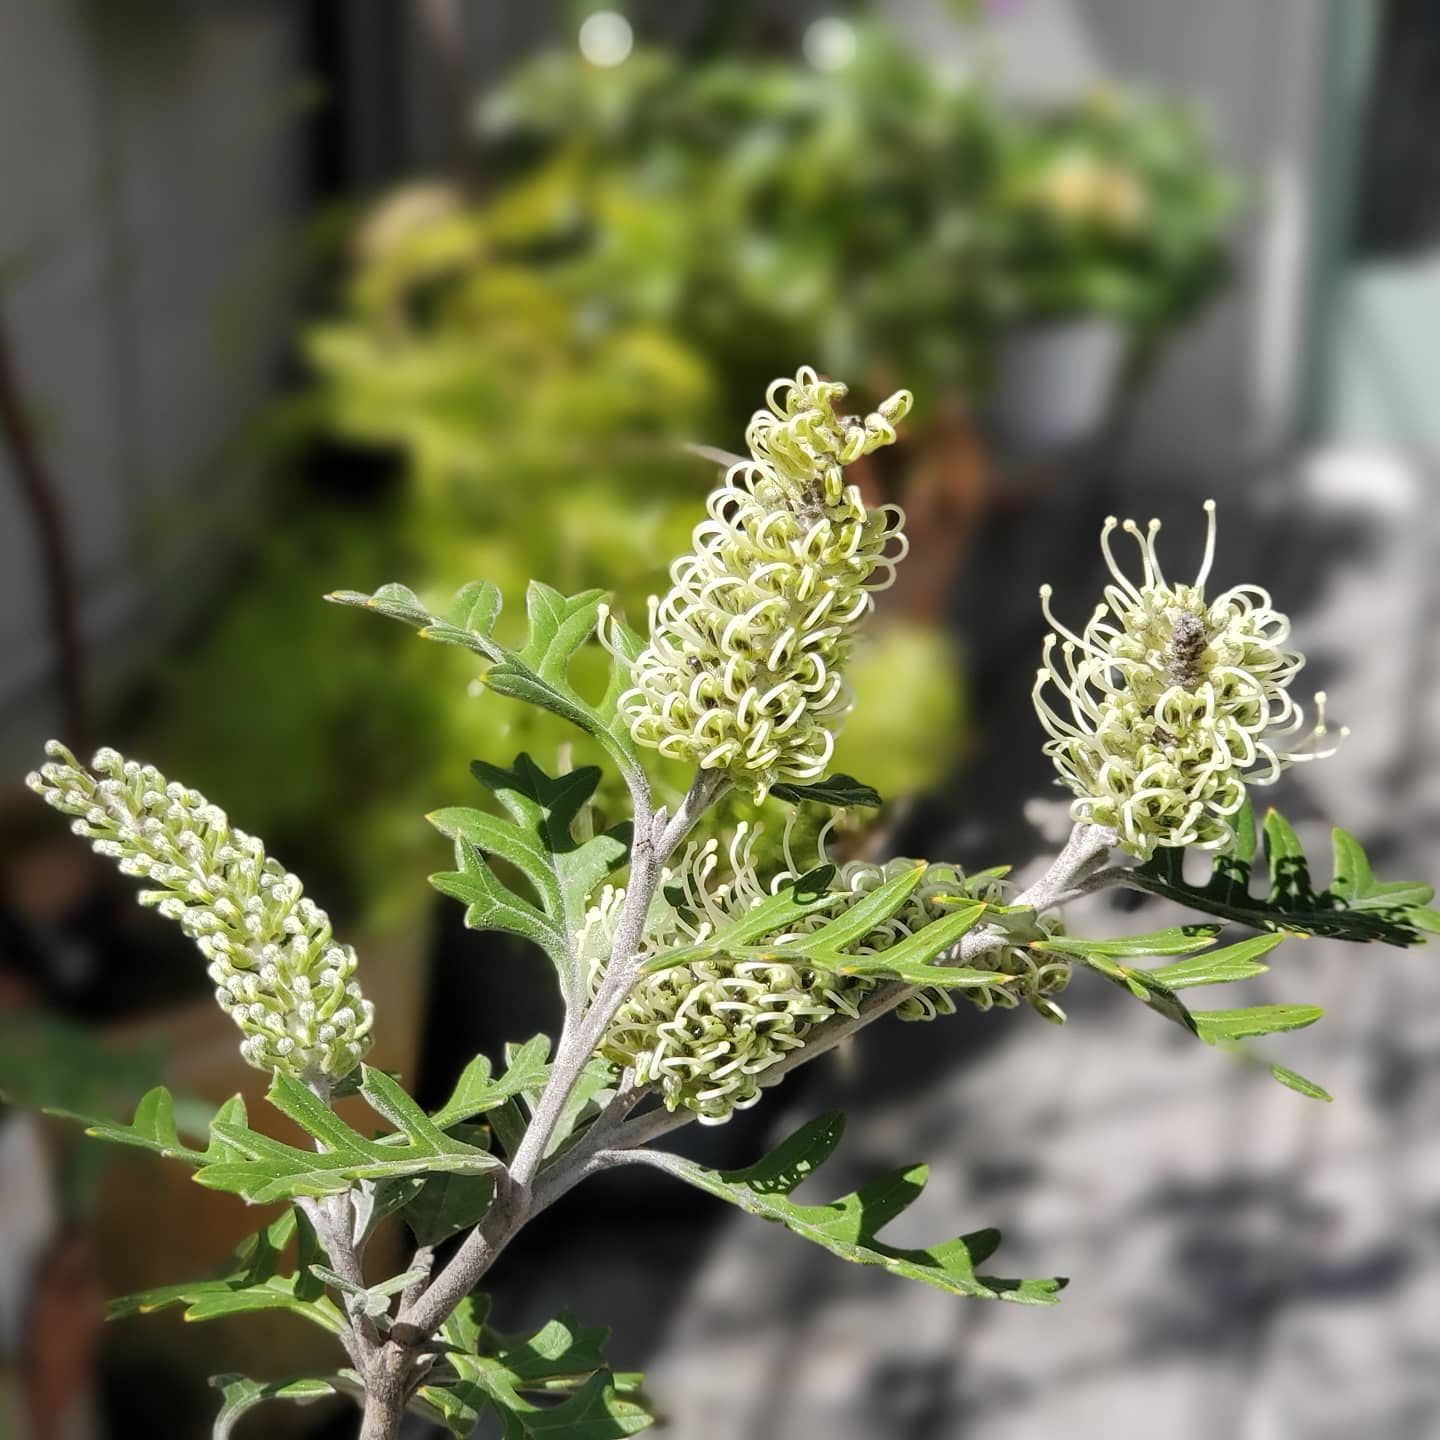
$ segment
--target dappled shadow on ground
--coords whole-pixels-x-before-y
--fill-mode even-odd
[[[1250,1082],[1213,1051],[1189,1060],[1188,1042],[1111,987],[1077,983],[1063,999],[1072,1021],[1058,1036],[1032,1015],[961,1013],[930,1025],[880,1024],[840,1055],[798,1072],[762,1106],[715,1132],[694,1127],[666,1142],[720,1167],[746,1163],[799,1121],[838,1103],[855,1117],[847,1141],[806,1199],[822,1200],[909,1161],[935,1160],[930,1189],[889,1239],[907,1245],[1010,1219],[1005,1273],[1048,1274],[1043,1261],[1074,1254],[1089,1270],[1053,1312],[961,1301],[859,1269],[651,1172],[608,1175],[566,1199],[523,1236],[493,1275],[497,1320],[511,1329],[542,1321],[563,1305],[616,1327],[610,1353],[626,1367],[660,1360],[659,1397],[682,1440],[803,1440],[809,1436],[959,1437],[1102,1433],[1085,1419],[1084,1400],[1162,1373],[1220,1386],[1226,1398],[1167,1432],[1179,1437],[1234,1436],[1251,1390],[1288,1398],[1339,1386],[1336,1424],[1376,1387],[1334,1377],[1346,1335],[1399,1308],[1419,1273],[1434,1283],[1440,1251],[1440,1156],[1427,1151],[1405,1186],[1388,1178],[1410,1137],[1424,1138],[1439,1076],[1431,1032],[1406,1026],[1412,996],[1401,981],[1349,1028],[1341,1013],[1327,1055],[1353,1082],[1331,1110],[1291,1097],[1240,1127],[1274,1139],[1231,1159],[1222,1141]],[[1055,793],[1028,696],[1044,627],[1035,594],[1041,579],[1055,584],[1060,614],[1082,622],[1103,582],[1097,533],[1107,512],[1166,520],[1164,557],[1183,578],[1198,562],[1202,495],[1075,484],[1031,512],[999,511],[987,521],[953,612],[967,649],[977,741],[963,774],[913,814],[895,848],[977,866],[1029,861],[1051,847],[1026,821],[1016,797]],[[1222,497],[1219,584],[1262,578],[1284,610],[1325,613],[1327,576],[1386,571],[1396,535],[1353,514],[1295,510],[1282,487],[1254,507]],[[1406,1389],[1375,1408],[1377,1438],[1427,1435],[1440,1411],[1432,1355],[1416,1335],[1388,1350],[1377,1374]],[[1396,802],[1393,820],[1356,828],[1380,871],[1425,874],[1424,809],[1406,803],[1412,774],[1403,763],[1378,772]],[[1304,681],[1341,696],[1375,629],[1359,615],[1347,633],[1326,633]],[[1297,828],[1346,819],[1344,781],[1315,783],[1312,771],[1275,793]],[[1093,924],[1150,929],[1157,901],[1115,895],[1094,903]],[[470,1014],[514,1015],[492,974],[465,1005]],[[1346,962],[1375,975],[1398,954],[1375,946]],[[1357,1225],[1372,1192],[1394,1211],[1391,1225]],[[1285,1434],[1345,1434],[1308,1413]],[[1339,717],[1393,728],[1408,722],[1399,712]],[[1174,1158],[1185,1128],[1194,1127],[1193,1161]],[[1303,948],[1288,964],[1300,971],[1319,950]],[[502,990],[527,983],[517,968]]]

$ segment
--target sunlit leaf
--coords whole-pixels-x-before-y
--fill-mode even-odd
[[[1078,956],[1100,956],[1114,959],[1156,957],[1188,954],[1212,945],[1222,926],[1209,924],[1191,924],[1132,936],[1092,939],[1067,935],[1062,940],[1054,942],[1036,941],[1033,948],[1054,950]]]
[[[988,908],[983,902],[973,902],[929,922],[893,946],[876,954],[848,958],[837,967],[840,973],[850,975],[887,976],[912,984],[931,984],[962,988],[1006,983],[1015,978],[1006,974],[958,966],[937,965],[933,962],[978,923]]]
[[[1242,981],[1266,972],[1269,967],[1258,960],[1284,942],[1285,936],[1277,933],[1259,936],[1188,959],[1153,969],[1149,973],[1152,980],[1160,981],[1173,990],[1215,984]]]
[[[627,727],[614,714],[614,699],[608,695],[598,707],[589,703],[571,686],[567,671],[576,652],[594,634],[605,592],[594,589],[570,597],[532,580],[525,600],[530,633],[520,650],[508,650],[493,639],[493,628],[501,605],[498,590],[482,581],[465,587],[443,616],[429,612],[412,590],[390,584],[371,594],[340,590],[325,597],[337,603],[365,608],[415,627],[424,638],[465,647],[492,663],[482,678],[488,690],[549,710],[596,738],[627,776],[641,775],[637,752]]]
[[[587,1063],[567,1097],[545,1151],[546,1158],[560,1151],[580,1130],[602,1110],[614,1092],[618,1077],[615,1067],[609,1061],[596,1056]]]
[[[547,1060],[550,1044],[548,1036],[538,1035],[510,1050],[507,1068],[501,1077],[492,1079],[490,1061],[483,1055],[477,1056],[466,1065],[445,1104],[430,1117],[433,1124],[442,1131],[494,1109],[515,1095],[541,1090],[548,1076]]]
[[[282,1310],[296,1315],[334,1334],[341,1332],[343,1317],[311,1270],[321,1252],[310,1222],[292,1207],[242,1243],[213,1277],[150,1289],[113,1300],[107,1307],[107,1318],[114,1319],[183,1306],[186,1321],[207,1321],[238,1313]],[[284,1256],[293,1238],[297,1245],[296,1261],[290,1273],[282,1273]]]
[[[723,930],[726,945],[744,945],[769,935],[782,934],[791,928],[797,920],[817,910],[836,905],[847,892],[830,889],[836,872],[834,866],[828,864],[816,868],[783,887],[765,901],[745,911]],[[713,953],[715,947],[702,944],[677,948],[651,957],[640,966],[642,973],[652,973],[670,968]]]
[[[1287,1005],[1262,1005],[1248,1008],[1202,1012],[1192,1012],[1200,1037],[1210,1043],[1255,1037],[1303,1028],[1322,1018],[1323,1010],[1315,1005]]]
[[[1211,943],[1218,927],[1200,926],[1108,940],[1087,940],[1061,935],[1032,943],[1032,948],[1054,954],[1069,955],[1116,984],[1193,1035],[1212,1044],[1229,1044],[1243,1039],[1300,1028],[1320,1018],[1319,1008],[1305,1005],[1269,1005],[1222,1011],[1191,1011],[1176,992],[1185,988],[1243,981],[1265,972],[1268,967],[1260,961],[1287,938],[1283,933],[1262,934],[1230,946],[1214,948],[1156,968],[1144,968],[1128,962],[1150,953],[1173,954]],[[1301,1094],[1322,1099],[1330,1098],[1319,1086],[1242,1050],[1242,1057],[1265,1068],[1276,1080]]]
[[[222,1407],[216,1417],[212,1432],[213,1440],[229,1440],[239,1419],[255,1407],[268,1401],[283,1400],[304,1404],[342,1393],[358,1400],[363,1398],[363,1384],[354,1372],[345,1371],[332,1376],[301,1377],[268,1382],[259,1382],[237,1374],[224,1374],[211,1377],[210,1384],[222,1393]]]
[[[896,1172],[827,1204],[803,1205],[791,1201],[790,1194],[831,1155],[843,1131],[844,1119],[835,1111],[809,1122],[761,1161],[740,1171],[716,1171],[676,1155],[640,1150],[635,1157],[755,1215],[784,1224],[795,1233],[852,1262],[875,1266],[954,1294],[1032,1304],[1052,1304],[1065,1282],[1061,1279],[1011,1280],[978,1273],[976,1267],[989,1259],[1000,1243],[999,1232],[989,1228],[924,1248],[895,1248],[878,1239],[876,1234],[912,1204],[922,1192],[928,1174],[925,1166],[914,1166]]]
[[[222,1162],[238,1155],[213,1129],[214,1123],[246,1125],[245,1103],[238,1095],[225,1102],[214,1115],[209,1143],[204,1151],[197,1150],[182,1141],[177,1131],[174,1116],[174,1100],[169,1090],[162,1086],[149,1090],[137,1104],[132,1121],[128,1124],[56,1108],[47,1113],[82,1124],[89,1135],[115,1143],[144,1149],[197,1166]]]
[[[604,1366],[603,1347],[609,1333],[602,1328],[583,1327],[566,1313],[526,1336],[504,1335],[487,1326],[488,1303],[483,1296],[470,1297],[445,1323],[440,1334],[447,1346],[440,1365],[418,1392],[419,1403],[458,1437],[468,1436],[488,1410],[496,1412],[504,1440],[619,1440],[647,1429],[655,1420],[638,1387],[638,1376],[616,1376]]]
[[[301,1149],[257,1132],[242,1123],[212,1122],[212,1132],[236,1157],[202,1165],[195,1179],[205,1187],[237,1194],[250,1203],[341,1193],[358,1180],[379,1180],[442,1172],[482,1174],[503,1168],[499,1160],[485,1150],[445,1135],[388,1074],[366,1066],[360,1092],[372,1109],[395,1126],[396,1135],[371,1140],[352,1129],[304,1086],[287,1075],[277,1073],[268,1096],[272,1103],[318,1142],[318,1149]]]
[[[457,871],[431,876],[433,886],[467,905],[466,923],[470,928],[501,930],[534,941],[544,949],[556,967],[567,1004],[574,1009],[584,1001],[586,983],[571,939],[583,925],[587,896],[607,876],[627,860],[630,836],[628,824],[580,840],[576,827],[602,776],[596,767],[585,767],[552,777],[523,753],[509,770],[475,761],[471,770],[505,810],[505,817],[463,806],[434,812],[429,818],[436,827],[456,841]],[[509,863],[523,875],[534,893],[534,901],[517,893],[501,880],[489,864],[494,857]]]
[[[1329,889],[1316,890],[1308,861],[1292,827],[1274,809],[1267,813],[1263,828],[1268,891],[1262,898],[1252,894],[1252,873],[1256,852],[1256,821],[1248,801],[1233,821],[1237,838],[1230,847],[1214,855],[1211,874],[1204,885],[1192,885],[1184,878],[1182,849],[1161,849],[1145,864],[1127,872],[1127,883],[1222,919],[1264,930],[1328,936],[1356,943],[1377,942],[1403,947],[1413,945],[1440,929],[1440,915],[1428,908],[1434,892],[1431,886],[1413,882],[1377,883],[1364,850],[1354,837],[1338,829],[1333,832],[1333,876]]]
[[[839,808],[862,807],[875,809],[883,803],[879,793],[873,788],[845,774],[835,774],[821,781],[803,785],[784,783],[774,785],[770,792],[775,798],[793,803],[812,802]]]

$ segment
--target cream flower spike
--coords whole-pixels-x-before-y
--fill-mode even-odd
[[[1324,692],[1315,695],[1316,722],[1298,744],[1286,744],[1305,727],[1303,712],[1288,691],[1305,660],[1283,647],[1291,624],[1259,586],[1237,586],[1207,602],[1204,589],[1213,564],[1216,538],[1215,503],[1206,500],[1207,532],[1203,561],[1192,584],[1173,584],[1164,577],[1155,543],[1161,522],[1152,519],[1143,533],[1133,520],[1106,519],[1100,543],[1113,580],[1080,635],[1060,623],[1050,607],[1051,586],[1041,587],[1042,609],[1054,633],[1047,635],[1033,693],[1037,713],[1050,738],[1044,748],[1075,797],[1071,817],[1112,828],[1122,848],[1143,859],[1159,847],[1221,848],[1233,839],[1231,819],[1245,803],[1248,786],[1272,784],[1289,765],[1328,756]],[[1138,584],[1118,564],[1110,540],[1119,527],[1139,545],[1142,575]],[[1047,692],[1053,687],[1068,706],[1068,718],[1053,706]]]
[[[756,872],[753,852],[760,829],[741,821],[725,854],[715,839],[690,844],[673,868],[666,870],[641,953],[646,955],[713,942],[714,950],[682,965],[640,976],[602,1038],[597,1052],[620,1068],[633,1068],[637,1084],[655,1084],[667,1108],[692,1110],[701,1124],[716,1125],[758,1102],[776,1066],[805,1044],[816,1027],[838,1016],[857,1017],[859,1002],[879,984],[874,978],[838,975],[807,963],[770,958],[737,959],[725,953],[724,934],[740,917],[802,871],[790,852],[788,821],[784,847],[788,867],[764,884]],[[1012,941],[988,955],[987,968],[1016,977],[1014,981],[959,992],[981,1010],[1027,1004],[1052,1022],[1065,1019],[1054,997],[1070,980],[1069,959],[1030,948],[1032,941],[1051,938],[1063,929],[1056,916],[1012,920]],[[968,877],[954,865],[932,865],[903,908],[850,947],[856,954],[881,953],[943,916],[958,895],[1002,905],[1013,898],[1013,888],[992,874]],[[884,865],[855,860],[837,866],[836,904],[800,918],[791,929],[766,938],[775,948],[798,941],[916,862],[898,858]],[[625,891],[607,883],[592,897],[576,941],[594,995],[604,980]],[[938,986],[910,996],[895,1012],[900,1020],[924,1021],[956,1011],[953,992]],[[818,858],[828,860],[822,832]]]
[[[873,608],[872,592],[887,587],[905,550],[902,513],[894,506],[868,511],[856,487],[844,482],[844,466],[895,440],[895,425],[911,408],[910,392],[899,391],[863,420],[835,412],[847,389],[803,367],[793,380],[774,381],[746,432],[751,458],[734,466],[707,501],[708,518],[694,528],[691,551],[671,566],[672,589],[649,602],[649,642],[632,666],[633,686],[619,701],[636,742],[704,769],[721,769],[760,800],[777,781],[815,781],[824,775],[851,698],[843,676],[858,627]]]

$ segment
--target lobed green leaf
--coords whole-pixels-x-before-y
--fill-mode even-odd
[[[587,1063],[567,1096],[554,1129],[547,1143],[545,1153],[546,1158],[556,1154],[572,1140],[586,1123],[595,1118],[613,1096],[618,1080],[617,1068],[607,1059],[597,1056]]]
[[[642,777],[637,751],[628,729],[615,713],[615,700],[629,682],[628,663],[617,664],[622,684],[612,686],[598,708],[582,698],[569,683],[568,672],[572,657],[595,632],[604,592],[592,589],[570,597],[538,582],[531,582],[526,600],[529,635],[519,651],[507,649],[492,638],[501,603],[499,591],[487,582],[475,582],[463,588],[443,615],[433,614],[406,586],[386,585],[372,595],[351,591],[336,591],[325,597],[336,603],[361,607],[414,626],[422,637],[467,648],[492,663],[482,678],[487,689],[553,712],[597,739],[629,779]]]
[[[222,1406],[216,1417],[212,1432],[213,1440],[229,1440],[239,1419],[259,1405],[268,1401],[285,1400],[302,1404],[344,1393],[363,1403],[363,1384],[356,1372],[345,1370],[331,1376],[300,1377],[268,1382],[259,1382],[238,1374],[222,1374],[211,1377],[210,1384],[222,1393]]]
[[[431,814],[431,823],[455,840],[459,870],[430,877],[435,888],[467,904],[466,923],[470,928],[501,930],[534,941],[546,951],[556,968],[568,1007],[577,1009],[585,999],[586,982],[571,939],[583,924],[588,894],[628,858],[631,829],[628,823],[584,839],[576,839],[576,827],[602,776],[597,767],[585,767],[552,777],[524,753],[508,769],[473,761],[472,772],[506,811],[505,817],[466,807],[454,807]],[[488,861],[496,856],[514,866],[532,887],[537,904],[515,893],[496,876]]]
[[[421,1182],[418,1191],[402,1210],[404,1220],[419,1244],[435,1246],[478,1223],[488,1211],[494,1197],[494,1180],[492,1176],[443,1172],[426,1176]],[[456,1138],[479,1144],[481,1127],[457,1126]]]
[[[492,1080],[490,1062],[484,1055],[476,1056],[463,1070],[448,1100],[429,1118],[440,1130],[448,1130],[454,1125],[495,1109],[513,1096],[542,1089],[548,1077],[549,1037],[541,1034],[509,1050],[509,1060],[503,1076]]]
[[[499,591],[489,582],[477,581],[462,587],[443,614],[433,614],[410,588],[397,584],[386,584],[372,594],[345,590],[329,593],[324,598],[334,603],[363,608],[414,627],[426,638],[467,648],[493,662],[501,660],[506,652],[492,638],[493,627],[501,607]]]
[[[445,1322],[440,1336],[447,1346],[438,1372],[417,1393],[418,1408],[445,1424],[458,1437],[468,1436],[489,1409],[497,1414],[504,1440],[622,1440],[652,1426],[654,1417],[638,1390],[638,1376],[617,1376],[604,1365],[603,1347],[609,1333],[603,1329],[582,1327],[567,1312],[529,1336],[506,1336],[487,1327],[488,1303],[483,1296],[472,1296]]]
[[[786,933],[803,916],[838,903],[847,892],[830,889],[836,872],[834,865],[826,864],[813,869],[745,912],[722,932],[726,945],[744,945],[767,936]],[[639,966],[641,973],[654,973],[714,954],[714,945],[703,943],[674,949],[649,958]]]
[[[292,1208],[240,1244],[213,1277],[159,1287],[115,1299],[107,1307],[107,1318],[116,1319],[184,1305],[184,1320],[198,1322],[254,1311],[287,1311],[336,1335],[343,1327],[343,1314],[324,1293],[324,1286],[312,1272],[321,1251],[312,1227],[304,1216]],[[282,1260],[292,1239],[297,1242],[296,1262],[290,1274],[282,1273]]]
[[[1011,1280],[978,1273],[976,1267],[987,1261],[999,1246],[1000,1232],[989,1228],[924,1248],[895,1248],[878,1239],[876,1233],[910,1206],[921,1194],[927,1178],[926,1166],[909,1166],[825,1205],[798,1205],[788,1197],[831,1155],[843,1131],[844,1119],[835,1111],[809,1122],[762,1160],[740,1171],[715,1171],[677,1155],[641,1150],[634,1157],[764,1219],[780,1222],[795,1233],[854,1263],[876,1266],[953,1294],[1031,1304],[1053,1304],[1064,1279]]]
[[[770,793],[776,798],[794,804],[809,802],[840,808],[860,807],[879,808],[883,802],[877,790],[845,774],[835,774],[821,781],[803,785],[784,783],[773,786]]]
[[[365,1066],[360,1091],[370,1107],[396,1127],[396,1134],[373,1140],[357,1133],[297,1080],[277,1073],[268,1096],[273,1105],[320,1143],[318,1149],[301,1149],[257,1132],[242,1123],[212,1122],[212,1131],[237,1157],[200,1165],[195,1178],[201,1185],[239,1195],[249,1203],[340,1193],[362,1180],[384,1180],[441,1172],[481,1174],[504,1168],[499,1160],[487,1151],[444,1134],[387,1073]]]
[[[1361,844],[1339,828],[1332,832],[1332,881],[1326,890],[1315,889],[1308,860],[1293,829],[1276,810],[1269,811],[1263,825],[1267,893],[1261,898],[1252,893],[1252,875],[1256,854],[1256,821],[1249,801],[1235,817],[1235,840],[1229,848],[1215,854],[1210,875],[1204,885],[1190,884],[1183,874],[1183,850],[1159,849],[1147,863],[1127,872],[1127,883],[1215,916],[1261,930],[1328,936],[1356,943],[1376,942],[1403,947],[1421,943],[1427,934],[1440,932],[1440,914],[1429,908],[1434,892],[1431,886],[1415,882],[1377,882]]]
[[[1210,943],[1219,927],[1189,927],[1109,940],[1082,940],[1064,935],[1032,943],[1032,948],[1050,953],[1067,954],[1111,980],[1191,1034],[1214,1045],[1299,1028],[1321,1018],[1318,1007],[1299,1005],[1269,1005],[1230,1010],[1191,1012],[1176,992],[1186,988],[1241,981],[1259,975],[1269,968],[1260,960],[1285,940],[1284,933],[1268,933],[1151,969],[1132,966],[1115,957],[1135,958],[1152,950],[1167,955]],[[1276,1080],[1299,1093],[1315,1098],[1330,1099],[1326,1092],[1312,1082],[1242,1051],[1243,1058],[1263,1065]]]
[[[198,1151],[179,1138],[174,1117],[174,1100],[167,1087],[159,1086],[147,1092],[138,1102],[131,1123],[125,1124],[101,1117],[88,1116],[58,1108],[49,1109],[47,1113],[82,1124],[88,1135],[115,1143],[143,1149],[196,1166],[219,1163],[238,1157],[236,1153],[214,1129],[214,1123],[246,1125],[246,1111],[243,1099],[238,1095],[223,1103],[211,1123],[211,1135],[206,1150]]]
[[[976,925],[989,907],[984,902],[972,902],[923,926],[892,947],[875,954],[848,958],[837,967],[841,974],[887,976],[912,984],[931,984],[962,988],[1007,983],[1016,977],[967,967],[938,965],[933,962]]]

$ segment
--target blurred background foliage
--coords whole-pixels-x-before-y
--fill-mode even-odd
[[[1001,318],[1056,318],[1082,314],[1115,316],[1131,330],[1139,353],[1158,343],[1213,294],[1226,275],[1228,234],[1241,196],[1237,180],[1216,163],[1211,139],[1195,110],[1168,98],[1099,88],[1068,105],[1024,122],[998,127],[999,153],[994,184],[980,210],[990,310]]]
[[[168,666],[159,753],[215,795],[248,795],[247,823],[376,923],[394,922],[425,895],[414,879],[433,853],[420,816],[463,788],[474,755],[590,758],[556,720],[503,703],[480,704],[463,658],[422,653],[402,637],[347,627],[312,594],[315,574],[364,589],[401,575],[437,601],[473,577],[497,583],[517,624],[525,581],[536,575],[567,591],[598,585],[637,623],[696,519],[716,462],[685,451],[687,441],[735,450],[769,379],[809,362],[852,383],[858,409],[902,383],[919,397],[905,446],[862,478],[871,495],[918,505],[922,527],[949,469],[977,465],[972,416],[984,405],[997,351],[1015,326],[1094,315],[1121,326],[1137,356],[1188,314],[1220,280],[1233,192],[1197,120],[1182,106],[1109,91],[1039,113],[1004,100],[983,70],[964,79],[942,72],[888,30],[853,31],[839,67],[724,53],[699,60],[648,48],[608,68],[559,50],[522,64],[476,110],[479,142],[452,176],[400,183],[349,225],[339,282],[301,338],[310,379],[271,424],[276,460],[325,458],[334,483],[283,494],[284,523],[254,558],[262,572],[214,622],[183,667]],[[896,798],[931,789],[951,773],[966,749],[962,670],[943,616],[964,533],[920,535],[928,548],[853,674],[861,709],[841,740],[835,764]],[[258,707],[194,705],[187,696],[266,692],[276,672],[287,682]],[[248,777],[282,758],[288,784],[255,791]],[[716,823],[754,814],[740,799]]]
[[[542,713],[485,694],[466,655],[366,621],[320,598],[329,589],[412,583],[433,604],[485,577],[505,592],[504,639],[519,634],[525,580],[603,589],[638,623],[771,378],[806,362],[849,382],[858,411],[902,384],[918,401],[900,444],[854,472],[869,499],[902,503],[914,547],[855,667],[856,708],[835,767],[877,787],[890,804],[855,818],[845,854],[901,851],[985,864],[1033,857],[1050,814],[1027,695],[1040,624],[1033,587],[1089,594],[1099,560],[1092,539],[1106,511],[1163,516],[1182,556],[1201,497],[1217,495],[1233,579],[1263,576],[1302,627],[1338,558],[1371,543],[1275,473],[1360,404],[1388,445],[1428,414],[1433,267],[1356,277],[1341,271],[1351,212],[1374,247],[1428,255],[1429,193],[1401,138],[1430,132],[1433,21],[1417,0],[1394,0],[1367,133],[1353,17],[1376,4],[1256,7],[1182,0],[39,0],[0,9],[0,108],[18,161],[12,205],[0,208],[0,371],[7,343],[32,447],[48,463],[96,735],[163,764],[263,836],[361,952],[383,1029],[376,1062],[433,1097],[476,1052],[552,1025],[551,999],[521,944],[465,933],[423,877],[446,862],[425,812],[477,799],[467,764],[528,749],[548,768],[600,758]],[[960,1034],[913,1026],[814,1069],[784,1103],[819,1104],[863,1072],[877,1148],[950,1157],[935,1189],[1071,1247],[1050,1222],[1056,1190],[1082,1171],[1109,1189],[1066,1209],[1128,1248],[1135,1299],[1087,1285],[1067,1333],[1128,1351],[1103,1391],[1091,1359],[1055,1383],[1057,1425],[1088,1430],[1078,1407],[1157,1377],[1153,1304],[1173,1305],[1186,1355],[1264,1315],[1214,1246],[1233,1244],[1253,1274],[1278,1261],[1235,1225],[1222,1158],[1212,1198],[1179,1204],[1144,1176],[1193,1173],[1205,1128],[1167,1089],[1174,1059],[1109,1013],[1038,1046],[1002,1021]],[[135,904],[27,793],[0,797],[0,1094],[88,1109],[132,1105],[159,1069],[192,1116],[260,1080],[237,1055],[192,949]],[[742,1399],[694,1318],[704,1315],[709,1217],[670,1195],[613,1190],[588,1227],[559,1214],[496,1302],[511,1318],[549,1292],[604,1315],[618,1289],[623,1354],[694,1357],[682,1417],[799,1395],[806,1353],[829,1367],[837,1337],[820,1275],[789,1271],[793,1309],[724,1287],[714,1332],[743,1331],[775,1368]],[[1311,648],[1338,715],[1392,715],[1393,764],[1357,734],[1343,764],[1305,775],[1296,820],[1351,819],[1393,862],[1413,851],[1424,795],[1413,701],[1425,671],[1396,637],[1424,629],[1414,576],[1376,547],[1371,576],[1320,612],[1325,645]],[[102,1238],[105,1289],[204,1272],[253,1219],[146,1170],[56,1151],[53,1212]],[[190,1325],[107,1334],[116,1433],[208,1434],[204,1375],[231,1366],[274,1374],[302,1359],[287,1332],[255,1331],[256,1354]],[[49,732],[77,742],[85,727],[55,720],[58,609],[18,495],[0,484],[1,716],[19,777]],[[955,1432],[987,1428],[986,1389],[1006,1389],[1024,1338],[967,1333]],[[728,1165],[763,1149],[770,1107],[692,1141]],[[1393,475],[1350,472],[1365,514],[1383,491],[1398,535],[1424,549]],[[1348,1009],[1347,1063],[1410,1066]],[[191,1389],[195,1420],[141,1412],[160,1372]],[[1261,1112],[1238,1092],[1204,1092],[1205,1114],[1227,1136]],[[923,1425],[844,1401],[857,1434],[921,1433]],[[653,1264],[609,1270],[593,1262],[629,1225]],[[1390,1117],[1393,1090],[1347,1111],[1359,1146]],[[869,1374],[881,1295],[856,1308],[864,1338],[846,1365]],[[1323,1298],[1334,1256],[1319,1238],[1296,1287]],[[953,1321],[922,1322],[943,1377]],[[1270,1172],[1247,1171],[1246,1207],[1271,1205]],[[1386,776],[1417,818],[1389,819]]]

